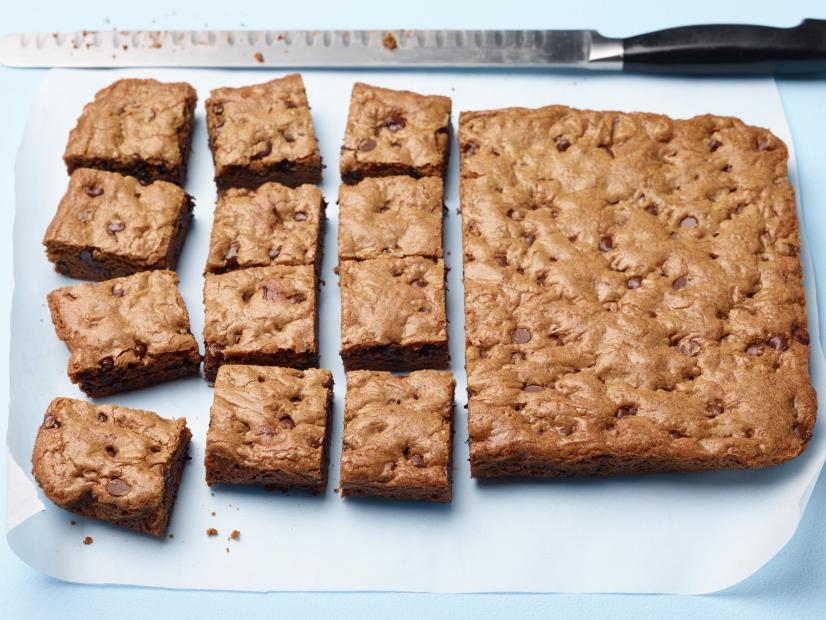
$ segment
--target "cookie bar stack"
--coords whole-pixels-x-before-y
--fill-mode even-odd
[[[209,141],[215,167],[215,180],[219,189],[205,277],[204,298],[206,317],[204,331],[205,348],[204,374],[208,381],[215,381],[218,369],[224,363],[269,365],[304,368],[318,365],[318,288],[326,204],[319,189],[309,184],[321,181],[321,160],[302,78],[297,74],[257,85],[213,90],[206,104]]]
[[[424,369],[443,369],[449,364],[445,302],[445,270],[443,250],[444,178],[448,156],[451,99],[392,90],[356,83],[353,88],[340,163],[342,180],[339,197],[339,268],[341,299],[341,354],[348,378],[341,470],[342,494],[450,502],[450,473],[454,382],[450,373]],[[389,371],[417,371],[406,377],[393,376]]]
[[[93,102],[86,105],[70,135],[64,158],[70,177],[69,186],[43,238],[48,257],[58,272],[69,277],[96,281],[59,288],[48,295],[48,303],[57,335],[69,348],[68,376],[88,397],[101,397],[198,373],[201,359],[174,271],[191,221],[194,200],[182,190],[191,140],[196,93],[189,84],[130,79],[120,80],[98,92]],[[169,420],[149,411],[91,403],[69,398],[55,398],[47,409],[39,429],[32,456],[33,474],[49,499],[64,509],[160,537],[164,535],[174,504],[191,435],[184,418]]]

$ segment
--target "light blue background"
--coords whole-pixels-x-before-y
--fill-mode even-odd
[[[787,547],[755,576],[720,594],[700,597],[595,595],[430,595],[353,593],[349,594],[253,594],[169,591],[122,587],[87,587],[63,583],[35,572],[13,555],[3,540],[0,544],[0,615],[11,618],[76,617],[280,617],[366,618],[500,617],[725,618],[826,618],[826,482],[819,482],[798,531]],[[236,0],[171,3],[157,0],[90,2],[79,0],[23,3],[18,0],[0,0],[0,33],[37,30],[102,29],[242,28],[271,29],[306,28],[597,28],[607,35],[623,36],[651,29],[698,22],[751,22],[790,27],[804,17],[826,17],[826,5],[820,0],[802,0],[735,2],[700,0],[676,3],[636,0],[605,2],[582,0],[577,2],[477,1],[464,3],[432,0],[361,2],[298,0],[263,3]],[[794,137],[808,229],[823,231],[826,223],[823,204],[826,193],[826,119],[826,77],[819,79],[783,79],[779,86]],[[11,260],[11,232],[14,158],[29,103],[42,73],[0,69],[0,292],[0,324],[8,325],[12,283]],[[0,330],[0,427],[5,438],[8,392],[8,329]],[[826,265],[826,242],[813,240],[812,251],[821,274]],[[0,513],[5,513],[5,491],[0,496]],[[821,289],[818,304],[826,309]]]

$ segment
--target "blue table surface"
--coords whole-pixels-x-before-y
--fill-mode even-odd
[[[354,617],[518,617],[709,618],[826,618],[826,482],[819,482],[797,532],[787,547],[755,575],[722,593],[700,597],[621,595],[523,595],[519,594],[449,595],[373,593],[295,593],[261,594],[156,590],[143,588],[84,586],[65,583],[38,573],[19,560],[3,541],[0,545],[0,611],[4,618],[93,617],[104,615],[119,617],[254,617],[261,616],[341,618]],[[790,27],[805,17],[826,18],[826,7],[821,0],[787,0],[781,3],[696,0],[673,6],[664,1],[632,0],[611,3],[586,0],[570,3],[477,0],[467,4],[419,0],[408,4],[377,1],[331,2],[316,1],[257,3],[245,0],[217,2],[144,0],[135,3],[95,2],[85,0],[19,3],[3,0],[0,32],[94,29],[216,29],[437,28],[597,28],[605,35],[622,36],[675,25],[709,22],[747,22]],[[785,79],[778,82],[797,149],[802,195],[809,227],[826,226],[826,217],[821,206],[826,190],[822,144],[826,144],[822,108],[826,100],[826,77]],[[7,291],[0,303],[0,324],[9,325],[9,308],[13,281],[11,265],[11,228],[14,200],[14,158],[30,102],[43,72],[0,69],[0,117],[3,129],[0,140],[0,290]],[[4,443],[8,396],[8,330],[0,329],[0,421]],[[816,265],[826,265],[826,246],[812,247]],[[0,496],[0,512],[5,512],[5,491]],[[822,289],[818,295],[820,308],[825,308]]]

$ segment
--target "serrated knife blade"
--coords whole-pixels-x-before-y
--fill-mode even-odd
[[[0,39],[0,65],[12,67],[62,67],[93,68],[116,67],[307,68],[564,68],[679,73],[809,73],[826,71],[826,21],[809,19],[792,28],[720,24],[677,27],[621,39],[605,37],[595,30],[390,30],[248,31],[93,31],[10,34]]]
[[[608,39],[593,31],[491,30],[403,30],[385,31],[359,30],[323,31],[83,31],[72,33],[35,33],[10,35],[0,40],[0,63],[13,67],[137,67],[141,66],[236,67],[300,67],[323,68],[373,67],[399,68],[458,67],[585,67],[598,62],[601,68],[620,68],[621,42]]]

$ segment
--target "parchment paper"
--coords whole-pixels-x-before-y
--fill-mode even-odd
[[[655,111],[681,118],[704,112],[736,115],[750,123],[768,127],[792,146],[778,91],[771,80],[685,79],[567,74],[458,72],[305,72],[304,77],[326,168],[323,189],[329,203],[321,302],[322,365],[334,370],[336,385],[329,489],[321,496],[205,486],[202,459],[212,391],[200,377],[104,399],[108,402],[153,410],[166,417],[186,416],[195,436],[170,529],[175,539],[156,540],[68,514],[45,500],[29,474],[33,440],[47,403],[55,396],[83,397],[66,376],[67,349],[54,335],[44,297],[50,289],[73,282],[53,272],[41,245],[42,236],[68,181],[61,157],[68,133],[80,111],[98,89],[123,76],[191,81],[200,97],[187,190],[196,197],[195,220],[179,266],[184,296],[199,340],[203,324],[202,283],[215,195],[202,106],[212,87],[257,83],[283,74],[263,71],[104,70],[49,72],[33,103],[17,161],[11,364],[11,407],[8,432],[7,535],[11,547],[27,563],[58,578],[85,583],[114,583],[181,588],[256,590],[367,590],[457,592],[512,591],[701,593],[722,589],[747,577],[770,559],[794,533],[826,456],[826,444],[818,428],[805,456],[772,470],[596,479],[479,483],[469,478],[467,445],[457,156],[452,156],[447,188],[446,240],[451,351],[457,383],[454,502],[447,506],[341,499],[337,493],[344,383],[339,351],[339,305],[336,263],[338,156],[353,81],[452,96],[455,127],[459,110],[562,103],[587,108]],[[812,266],[804,246],[814,382],[823,396],[823,369]],[[239,541],[226,540],[234,528],[242,533]],[[218,537],[205,536],[210,526],[219,529]],[[95,542],[87,546],[80,541],[89,534]]]

